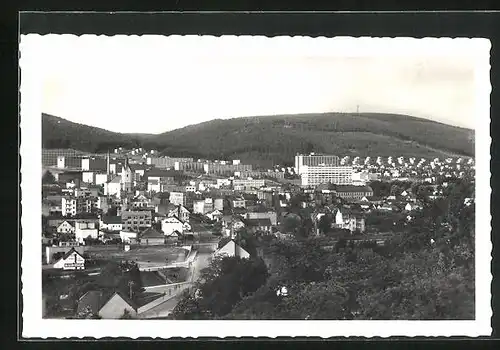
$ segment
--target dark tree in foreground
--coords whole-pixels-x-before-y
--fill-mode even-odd
[[[256,291],[260,286],[264,284],[268,276],[267,268],[260,258],[255,260],[249,259],[241,259],[237,257],[215,258],[206,270],[202,274],[203,284],[197,285],[194,293],[185,295],[181,302],[177,305],[172,314],[172,318],[177,319],[192,319],[217,318],[222,317],[230,312],[236,303],[246,296]]]

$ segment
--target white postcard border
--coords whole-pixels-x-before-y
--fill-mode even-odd
[[[75,35],[46,35],[30,34],[21,36],[20,48],[21,90],[21,172],[22,277],[22,336],[27,338],[112,337],[136,338],[141,337],[275,337],[279,336],[344,337],[351,336],[374,337],[403,336],[470,336],[491,335],[491,264],[490,165],[490,102],[489,53],[491,46],[489,39],[472,38],[426,38],[422,39],[406,38],[366,38],[250,37],[221,36],[208,39],[213,41],[230,40],[236,42],[247,41],[247,45],[238,45],[239,54],[249,54],[258,50],[285,55],[308,48],[310,54],[323,55],[332,54],[357,56],[368,55],[408,55],[424,51],[437,55],[444,54],[455,45],[470,45],[470,53],[477,58],[476,146],[476,320],[472,321],[229,321],[111,320],[64,320],[42,319],[40,226],[41,198],[41,109],[42,84],[44,79],[44,44],[49,40],[70,40]],[[78,40],[125,40],[132,45],[148,40],[152,42],[166,40],[164,36],[117,36],[109,37],[85,35]],[[198,36],[174,36],[174,40],[208,40]]]

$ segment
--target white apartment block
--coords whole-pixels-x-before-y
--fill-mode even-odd
[[[75,198],[69,198],[63,197],[62,200],[61,210],[62,212],[62,216],[75,216],[77,212],[77,199]]]
[[[265,186],[265,180],[263,179],[234,179],[233,182],[233,187],[236,188],[260,188]]]
[[[302,172],[301,177],[301,182],[302,186],[316,186],[322,184],[330,183],[340,185],[347,185],[352,184],[352,178],[353,168],[348,166],[302,166],[301,169]]]
[[[299,155],[299,154],[295,156],[295,170],[298,175],[300,175],[305,171],[307,171],[307,167],[323,166],[330,167],[339,167],[340,163],[339,157],[334,155],[319,155],[321,154]]]

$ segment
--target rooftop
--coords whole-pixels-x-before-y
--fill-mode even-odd
[[[373,189],[369,186],[364,186],[344,185],[337,185],[336,188],[336,192],[373,192]]]
[[[106,224],[121,224],[122,222],[121,216],[103,216],[102,218],[102,222]]]

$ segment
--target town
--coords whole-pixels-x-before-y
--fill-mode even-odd
[[[170,157],[157,151],[138,148],[128,150],[119,147],[103,154],[92,154],[69,149],[42,149],[42,242],[43,314],[45,318],[166,319],[176,313],[186,300],[199,292],[201,283],[207,279],[205,271],[221,257],[227,256],[242,259],[262,259],[270,276],[279,266],[267,241],[290,242],[316,236],[321,248],[337,250],[356,245],[384,247],[389,239],[405,234],[421,220],[425,207],[456,194],[458,183],[468,185],[460,194],[460,209],[474,205],[474,159],[469,157],[424,158],[384,157],[349,157],[316,153],[298,154],[288,163],[265,169],[237,160],[210,160]],[[449,229],[452,219],[437,223],[443,229]],[[279,286],[278,295],[285,295],[291,291]]]

